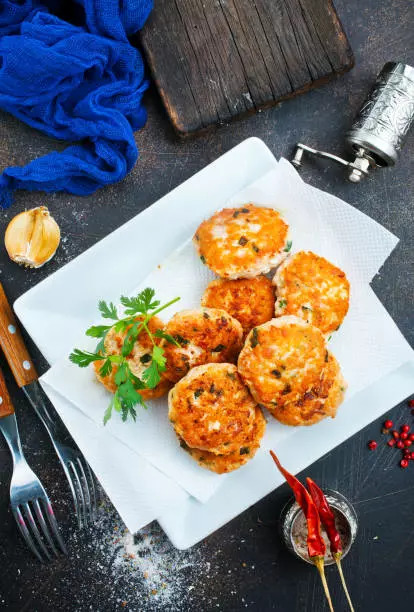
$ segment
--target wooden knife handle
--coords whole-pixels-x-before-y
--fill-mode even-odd
[[[0,282],[0,345],[2,349],[19,387],[22,387],[36,380],[38,376],[26,347],[15,317],[4,291],[2,284]]]
[[[0,418],[6,417],[12,415],[14,412],[14,408],[9,394],[6,385],[5,381],[4,376],[0,369]]]

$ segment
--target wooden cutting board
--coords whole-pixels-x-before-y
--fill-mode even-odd
[[[352,52],[331,0],[155,0],[155,7],[142,33],[141,39],[152,74],[172,123],[179,134],[185,136],[275,104],[284,99],[297,95],[326,80],[353,67]]]

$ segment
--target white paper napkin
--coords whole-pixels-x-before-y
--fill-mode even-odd
[[[261,499],[283,483],[284,479],[275,468],[268,452],[269,447],[275,450],[283,464],[293,473],[297,474],[395,405],[403,400],[414,391],[414,360],[398,368],[376,383],[353,396],[346,404],[346,409],[340,411],[334,421],[326,420],[312,427],[299,428],[281,442],[273,443],[271,431],[267,430],[260,449],[254,459],[241,469],[231,473],[226,481],[207,503],[202,504],[189,496],[176,513],[166,512],[158,517],[159,523],[177,548],[185,549],[195,544]],[[371,291],[372,300],[377,299]],[[394,330],[397,335],[401,336],[398,330]]]
[[[290,224],[294,250],[311,249],[333,261],[345,270],[351,282],[351,308],[344,324],[332,341],[332,350],[339,360],[349,384],[349,397],[397,367],[408,358],[397,341],[383,345],[382,322],[370,309],[367,294],[367,284],[397,243],[397,239],[370,218],[336,198],[306,185],[288,162],[282,160],[276,169],[232,198],[232,202],[253,201],[277,207]],[[139,410],[137,423],[125,425],[115,416],[106,427],[105,433],[123,442],[127,447],[146,460],[200,501],[205,502],[213,495],[228,476],[220,476],[201,469],[179,446],[167,417],[166,400],[152,402],[151,411]],[[165,302],[178,294],[182,301],[163,313],[166,319],[177,310],[198,306],[203,291],[212,274],[200,262],[189,241],[160,264],[135,290],[147,286],[155,287],[158,298]],[[68,400],[103,429],[102,416],[109,399],[108,393],[96,382],[91,369],[81,370],[66,359],[54,365],[43,377],[43,382]],[[272,421],[269,431],[276,432],[272,438],[280,441],[294,431]],[[199,212],[202,219],[221,205],[213,201],[210,208]],[[89,348],[88,338],[79,339],[78,346]]]
[[[52,403],[58,410],[65,424],[80,447],[88,463],[92,466],[97,477],[129,530],[134,533],[162,514],[173,512],[182,507],[188,496],[183,488],[154,467],[103,428],[96,425],[94,421],[79,411],[73,404],[42,382],[43,387]]]
[[[302,250],[311,250],[333,261],[347,272],[352,287],[355,282],[369,283],[375,275],[398,243],[398,238],[364,213],[338,198],[305,183],[291,164],[282,157],[276,169],[269,172],[257,181],[229,200],[229,204],[240,204],[247,201],[252,201],[262,205],[272,205],[282,213],[290,225],[290,231],[293,242],[292,252]]]

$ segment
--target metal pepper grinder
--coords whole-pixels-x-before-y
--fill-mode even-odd
[[[404,140],[414,119],[414,67],[398,62],[390,62],[385,64],[378,76],[371,92],[360,109],[350,130],[346,133],[345,138],[347,147],[355,156],[351,162],[332,154],[317,150],[300,143],[297,144],[294,156],[291,162],[297,168],[301,168],[304,152],[319,157],[329,159],[346,167],[348,171],[348,179],[354,183],[359,183],[373,168],[391,166],[396,163]]]

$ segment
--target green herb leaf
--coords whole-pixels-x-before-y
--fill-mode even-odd
[[[116,372],[114,376],[114,381],[115,383],[118,387],[126,381],[129,375],[129,367],[127,363],[123,362],[119,367]]]
[[[163,349],[158,346],[154,346],[152,352],[152,359],[151,363],[147,369],[143,373],[143,379],[148,388],[155,388],[158,384],[161,378],[160,373],[166,370],[166,360]]]
[[[153,388],[159,383],[161,374],[166,368],[166,361],[163,348],[156,345],[154,336],[165,339],[169,342],[179,346],[181,338],[175,338],[161,330],[151,335],[148,325],[152,317],[180,299],[176,298],[159,307],[160,303],[155,297],[154,289],[147,288],[136,296],[131,298],[123,296],[121,300],[127,316],[119,319],[117,309],[112,302],[108,303],[103,300],[99,302],[99,309],[103,318],[114,320],[112,325],[98,325],[90,327],[86,333],[89,337],[101,338],[95,353],[75,349],[70,356],[71,361],[81,367],[86,367],[96,361],[101,361],[100,374],[104,377],[112,374],[114,363],[117,367],[113,377],[113,381],[117,388],[111,401],[103,416],[105,425],[111,417],[113,410],[119,412],[123,421],[129,417],[136,418],[135,405],[146,406],[139,391],[143,389]],[[149,339],[152,343],[152,350],[141,356],[141,363],[149,363],[142,376],[142,380],[133,374],[126,359],[133,349],[140,333],[144,328],[148,333]],[[126,334],[119,354],[107,355],[105,348],[105,338],[112,329],[119,334]],[[184,344],[188,343],[186,339],[182,339]]]
[[[220,344],[215,347],[211,349],[211,352],[220,352],[224,350],[226,348],[225,345],[221,344]]]
[[[158,366],[160,370],[161,371],[165,371],[166,367],[166,359],[164,355],[164,351],[162,347],[156,346],[154,346],[152,352],[152,359]]]
[[[291,250],[292,244],[292,240],[288,240],[286,244],[286,247],[284,248],[284,252],[289,252]]]
[[[133,315],[137,313],[147,314],[149,310],[152,310],[158,307],[160,303],[158,300],[153,300],[155,293],[154,289],[150,288],[146,288],[140,293],[135,297],[130,298],[128,297],[122,296],[120,300],[122,304],[125,308],[125,313],[128,315]]]
[[[86,332],[86,336],[97,338],[101,338],[105,336],[111,327],[111,326],[100,325],[98,326],[93,326],[89,328]]]
[[[174,339],[178,342],[180,346],[189,344],[189,340],[185,339],[185,338],[178,334],[175,334],[174,337]]]
[[[175,338],[171,335],[160,329],[154,333],[154,337],[165,339],[166,341],[179,347],[181,346],[177,339]]]
[[[125,337],[122,348],[121,353],[124,357],[128,356],[131,352],[137,339],[139,334],[142,329],[142,324],[138,321],[133,324],[128,331]]]
[[[113,303],[111,301],[109,305],[108,305],[106,301],[102,300],[99,303],[99,309],[103,318],[107,318],[111,319],[118,320],[118,315],[117,310]]]
[[[108,406],[104,414],[103,421],[103,422],[105,426],[110,419],[111,419],[112,413],[113,403],[113,399]]]
[[[112,363],[119,364],[123,362],[123,357],[120,355],[114,354],[116,355],[110,355],[107,357],[111,362]]]
[[[287,383],[281,393],[283,395],[289,394],[292,390],[291,385],[288,383]]]
[[[243,213],[244,214],[248,213],[251,211],[247,208],[237,209],[233,214],[233,217],[236,218],[241,214]]]
[[[165,365],[167,361],[165,357],[164,356],[164,351],[161,346],[154,346],[152,350],[152,360],[155,361],[162,372],[165,370]]]
[[[112,364],[109,358],[104,361],[104,363],[100,369],[99,372],[102,377],[105,377],[109,375],[112,371]]]
[[[160,381],[160,375],[157,363],[153,360],[150,365],[143,373],[143,379],[147,387],[151,389],[156,387]]]
[[[114,409],[118,412],[121,412],[122,408],[122,406],[119,398],[119,394],[118,390],[117,390],[114,395],[113,400],[113,405]]]
[[[132,407],[138,403],[143,403],[142,397],[135,388],[135,387],[130,377],[128,377],[125,381],[119,385],[118,390],[118,394],[122,405],[128,407],[128,408]]]
[[[285,308],[287,305],[287,301],[286,299],[283,299],[279,300],[279,307],[281,308]]]
[[[129,376],[136,390],[145,389],[146,387],[145,383],[140,379],[133,374],[131,370],[129,372]],[[142,402],[143,407],[147,408],[144,402]]]
[[[133,323],[135,321],[132,319],[120,319],[113,327],[114,331],[117,333],[121,333],[125,331],[129,325]]]
[[[86,351],[82,351],[78,349],[76,349],[70,354],[69,358],[71,362],[83,368],[88,366],[95,361],[99,361],[103,358],[101,354],[97,353],[91,353]]]
[[[106,355],[105,342],[107,335],[112,328],[108,327],[105,331],[104,329],[102,333],[101,339],[96,348],[96,353],[101,353],[102,355]],[[107,327],[105,326],[98,326],[102,328]]]
[[[137,415],[135,408],[132,406],[129,407],[122,405],[122,417],[121,417],[123,422],[126,422],[129,414],[135,422],[136,420],[136,413]]]
[[[257,328],[253,328],[252,333],[250,340],[251,347],[254,348],[259,344],[258,333],[258,332]]]

